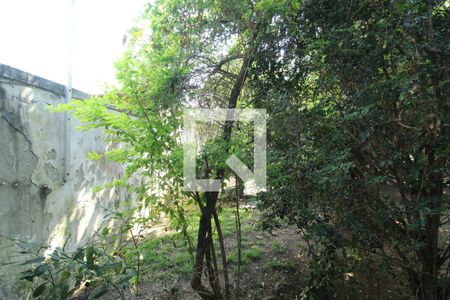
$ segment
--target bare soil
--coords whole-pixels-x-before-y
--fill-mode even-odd
[[[283,227],[270,233],[257,230],[243,234],[243,254],[247,247],[257,247],[263,250],[262,256],[250,259],[241,267],[239,295],[237,288],[236,264],[230,264],[230,281],[233,287],[233,299],[296,299],[301,291],[305,261],[305,255],[301,250],[300,239],[294,227]],[[190,288],[190,277],[185,275],[180,277],[154,281],[143,279],[141,286],[140,294],[136,299],[202,299]],[[236,247],[236,236],[227,236],[225,240],[225,246],[228,254]],[[224,285],[222,281],[222,289]]]

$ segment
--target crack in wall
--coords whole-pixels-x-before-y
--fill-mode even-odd
[[[70,233],[74,237],[70,242],[70,247],[74,247],[84,238],[91,235],[97,225],[97,221],[102,219],[103,211],[97,208],[97,195],[90,191],[96,180],[112,180],[111,175],[104,173],[110,170],[104,164],[99,168],[104,172],[96,172],[87,166],[83,167],[84,160],[79,154],[87,148],[103,147],[96,134],[74,134],[78,138],[74,152],[72,170],[81,162],[80,168],[67,183],[63,183],[60,163],[64,155],[60,145],[63,140],[61,124],[63,117],[59,114],[51,114],[48,109],[49,105],[61,103],[64,95],[55,93],[53,85],[45,80],[29,82],[17,78],[13,80],[6,80],[0,63],[0,202],[2,206],[0,213],[0,234],[7,236],[19,236],[25,240],[44,242],[55,247],[66,242]],[[4,283],[0,278],[0,300],[5,296]],[[0,261],[13,254],[0,249]],[[73,98],[80,99],[89,98],[84,96],[80,98],[81,93],[75,94]],[[105,193],[102,197],[109,199],[115,196]],[[6,275],[0,268],[0,277]],[[105,200],[105,204],[111,204]],[[76,138],[72,137],[74,143]]]
[[[0,114],[2,117],[9,125],[23,136],[29,145],[29,149],[32,154],[36,160],[37,161],[38,161],[38,157],[34,152],[31,147],[32,143],[30,139],[28,137],[24,132],[23,130],[19,128],[15,125],[13,123],[7,116],[2,110],[2,112],[1,111]]]
[[[31,154],[33,158],[34,163],[30,173],[30,175],[27,179],[30,181],[31,185],[35,186],[38,190],[39,189],[39,185],[34,182],[32,177],[35,170],[38,164],[39,160],[39,158],[33,150],[32,147],[32,143],[28,136],[27,136],[23,130],[16,125],[14,123],[3,110],[0,113],[1,116],[11,128],[21,135],[25,140],[27,144],[27,148]],[[16,181],[16,185],[20,184],[19,183],[17,179]],[[29,190],[27,194],[31,196],[30,192]],[[7,181],[2,181],[1,183]]]

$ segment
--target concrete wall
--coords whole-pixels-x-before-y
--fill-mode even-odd
[[[75,119],[70,121],[69,134],[65,133],[64,124],[65,114],[50,112],[49,106],[64,102],[65,87],[61,85],[7,66],[0,64],[0,235],[9,237],[13,236],[40,242],[46,242],[55,247],[61,246],[69,236],[69,248],[74,248],[88,238],[103,219],[103,206],[111,208],[118,207],[120,202],[128,197],[125,191],[111,190],[95,194],[91,191],[93,187],[104,184],[122,176],[122,168],[108,161],[90,161],[85,158],[88,151],[103,151],[113,146],[108,143],[101,129],[82,133],[75,128],[80,124]],[[0,267],[0,299],[17,299],[23,297],[14,285],[14,277],[18,270],[13,267]],[[6,239],[0,238],[0,265],[14,259],[15,248],[10,245]],[[74,89],[73,98],[82,99],[90,96]],[[68,178],[64,178],[64,159],[68,159]],[[66,146],[70,146],[70,156],[65,158],[67,151]]]

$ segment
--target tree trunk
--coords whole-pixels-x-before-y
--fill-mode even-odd
[[[429,300],[440,299],[440,290],[438,286],[439,272],[441,266],[441,262],[439,248],[439,230],[440,226],[443,191],[443,175],[439,165],[435,160],[434,149],[430,147],[428,154],[429,169],[427,179],[426,189],[423,193],[428,201],[427,208],[431,211],[431,215],[427,217],[424,234],[424,246],[420,251],[420,259],[422,264],[421,268],[419,294],[420,299]]]
[[[215,222],[217,230],[220,248],[223,269],[223,273],[225,285],[225,299],[228,300],[231,298],[231,293],[230,291],[231,289],[229,281],[228,272],[228,266],[223,236],[218,215],[216,210],[214,210],[213,215]]]
[[[197,247],[192,279],[191,284],[192,288],[204,299],[220,299],[221,297],[220,292],[215,291],[211,291],[203,285],[201,280],[203,267],[203,263],[206,251],[210,251],[210,243],[212,243],[212,239],[207,239],[207,234],[211,226],[211,218],[214,211],[218,196],[218,192],[205,192],[206,205],[202,213],[199,224]],[[249,53],[242,63],[239,74],[235,81],[229,98],[228,107],[230,109],[236,108],[236,104],[244,84],[247,74],[247,70],[250,64],[252,53]],[[233,121],[226,121],[223,131],[223,142],[230,142]],[[220,168],[217,172],[217,179],[223,179],[225,170]]]

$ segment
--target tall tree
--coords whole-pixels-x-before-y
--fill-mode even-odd
[[[130,48],[117,64],[118,78],[122,86],[117,89],[113,89],[100,99],[92,99],[84,102],[76,101],[65,106],[86,124],[86,128],[103,127],[119,141],[126,143],[126,147],[108,152],[104,155],[127,165],[127,177],[116,183],[134,187],[126,181],[135,171],[147,178],[144,189],[139,190],[147,203],[164,211],[180,222],[183,231],[187,233],[182,200],[186,195],[196,202],[201,212],[195,256],[192,285],[203,299],[216,299],[222,297],[213,240],[213,219],[218,231],[225,281],[225,297],[230,298],[231,294],[227,271],[227,264],[216,205],[219,192],[187,193],[182,192],[182,146],[180,142],[181,120],[183,109],[188,107],[221,108],[235,108],[253,100],[240,98],[246,89],[245,84],[249,69],[255,57],[259,39],[271,18],[269,11],[256,7],[254,1],[226,0],[218,2],[213,0],[159,0],[148,7],[140,23],[130,31]],[[223,180],[231,173],[224,166],[225,156],[237,139],[233,139],[232,122],[226,122],[213,141],[218,146],[205,148],[198,158],[198,177],[212,177]],[[201,283],[205,261],[210,288]],[[164,192],[162,198],[155,190]],[[110,111],[113,106],[119,113]]]
[[[278,30],[266,39],[266,55],[260,57],[252,71],[253,85],[261,91],[260,104],[270,109],[271,146],[270,185],[269,192],[261,197],[265,206],[273,216],[286,216],[304,230],[314,249],[311,253],[318,263],[317,273],[322,280],[334,272],[340,274],[349,269],[349,262],[355,260],[347,253],[356,251],[358,258],[368,263],[368,257],[379,257],[385,267],[393,272],[403,271],[413,294],[422,299],[448,299],[449,278],[447,274],[450,250],[446,235],[440,231],[448,222],[450,197],[444,191],[448,186],[450,155],[450,134],[448,126],[450,120],[449,85],[450,34],[448,30],[450,23],[448,1],[303,1],[295,15],[280,16],[276,21]],[[347,267],[339,269],[338,260]]]

